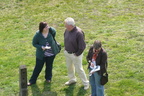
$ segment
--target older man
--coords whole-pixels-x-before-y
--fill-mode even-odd
[[[82,30],[76,26],[75,27],[75,22],[73,18],[72,18],[69,17],[64,20],[66,31],[65,29],[64,38],[65,49],[64,53],[66,58],[66,63],[68,72],[68,76],[70,80],[65,83],[65,85],[70,85],[74,83],[76,83],[75,71],[77,72],[82,81],[84,85],[84,89],[87,90],[89,87],[89,81],[88,81],[85,73],[83,69],[82,62],[82,60],[83,52],[86,46],[84,39],[84,34]]]

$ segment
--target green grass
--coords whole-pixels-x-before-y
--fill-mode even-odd
[[[0,96],[18,96],[19,92],[19,65],[27,65],[28,79],[29,79],[32,73],[35,62],[35,49],[31,43],[33,37],[35,33],[38,29],[39,22],[44,21],[48,22],[50,26],[56,27],[57,31],[56,39],[62,44],[62,49],[61,53],[57,55],[54,63],[53,74],[53,82],[50,84],[46,84],[44,81],[44,67],[38,79],[37,84],[27,88],[30,96],[89,96],[90,92],[90,89],[86,91],[83,88],[82,83],[80,79],[77,74],[78,83],[72,86],[64,86],[64,83],[68,80],[64,54],[63,55],[64,45],[63,40],[64,26],[63,22],[65,18],[69,17],[73,17],[75,19],[76,23],[85,33],[87,47],[84,52],[83,61],[83,66],[88,78],[87,62],[85,58],[87,54],[89,48],[93,43],[94,40],[101,40],[105,49],[108,53],[108,58],[109,66],[108,64],[109,82],[105,86],[105,92],[106,96],[143,96],[144,92],[144,70],[143,72],[144,64],[143,60],[144,56],[144,4],[144,0],[20,0],[22,1],[14,0],[1,0],[0,3],[0,34],[0,72],[1,76],[0,81]]]

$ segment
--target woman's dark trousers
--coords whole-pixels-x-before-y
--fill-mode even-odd
[[[44,65],[44,63],[46,63],[45,76],[46,81],[47,80],[51,80],[52,76],[53,60],[54,61],[55,56],[50,56],[52,57],[44,57],[43,60],[41,60],[37,58],[36,59],[36,64],[32,75],[29,81],[30,83],[35,84],[38,77]]]

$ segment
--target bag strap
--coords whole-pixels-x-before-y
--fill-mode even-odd
[[[106,65],[105,68],[107,74],[107,64],[108,66],[107,61],[105,65]]]
[[[56,42],[54,35],[52,33],[52,28],[50,26],[49,31],[49,32],[52,36],[55,42]]]
[[[106,61],[105,66],[106,74],[108,74],[107,71],[107,67],[108,65]],[[102,63],[102,59],[101,57],[101,61]]]

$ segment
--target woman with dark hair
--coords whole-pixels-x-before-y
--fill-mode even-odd
[[[44,65],[44,63],[46,63],[45,76],[45,78],[46,82],[50,83],[52,78],[52,74],[53,62],[55,57],[58,52],[59,54],[59,49],[55,42],[54,38],[56,34],[56,30],[54,28],[47,26],[49,25],[45,22],[40,22],[39,25],[39,29],[34,36],[33,39],[32,43],[33,45],[36,49],[36,64],[32,75],[29,81],[28,86],[29,86],[36,83],[36,81]]]
[[[88,58],[86,58],[89,65],[88,66],[90,72],[89,79],[91,87],[91,95],[89,96],[104,96],[104,87],[105,86],[101,85],[100,81],[101,77],[105,72],[106,74],[107,62],[107,54],[106,52],[102,47],[101,41],[97,40],[95,40],[93,45],[89,50],[87,57]]]

